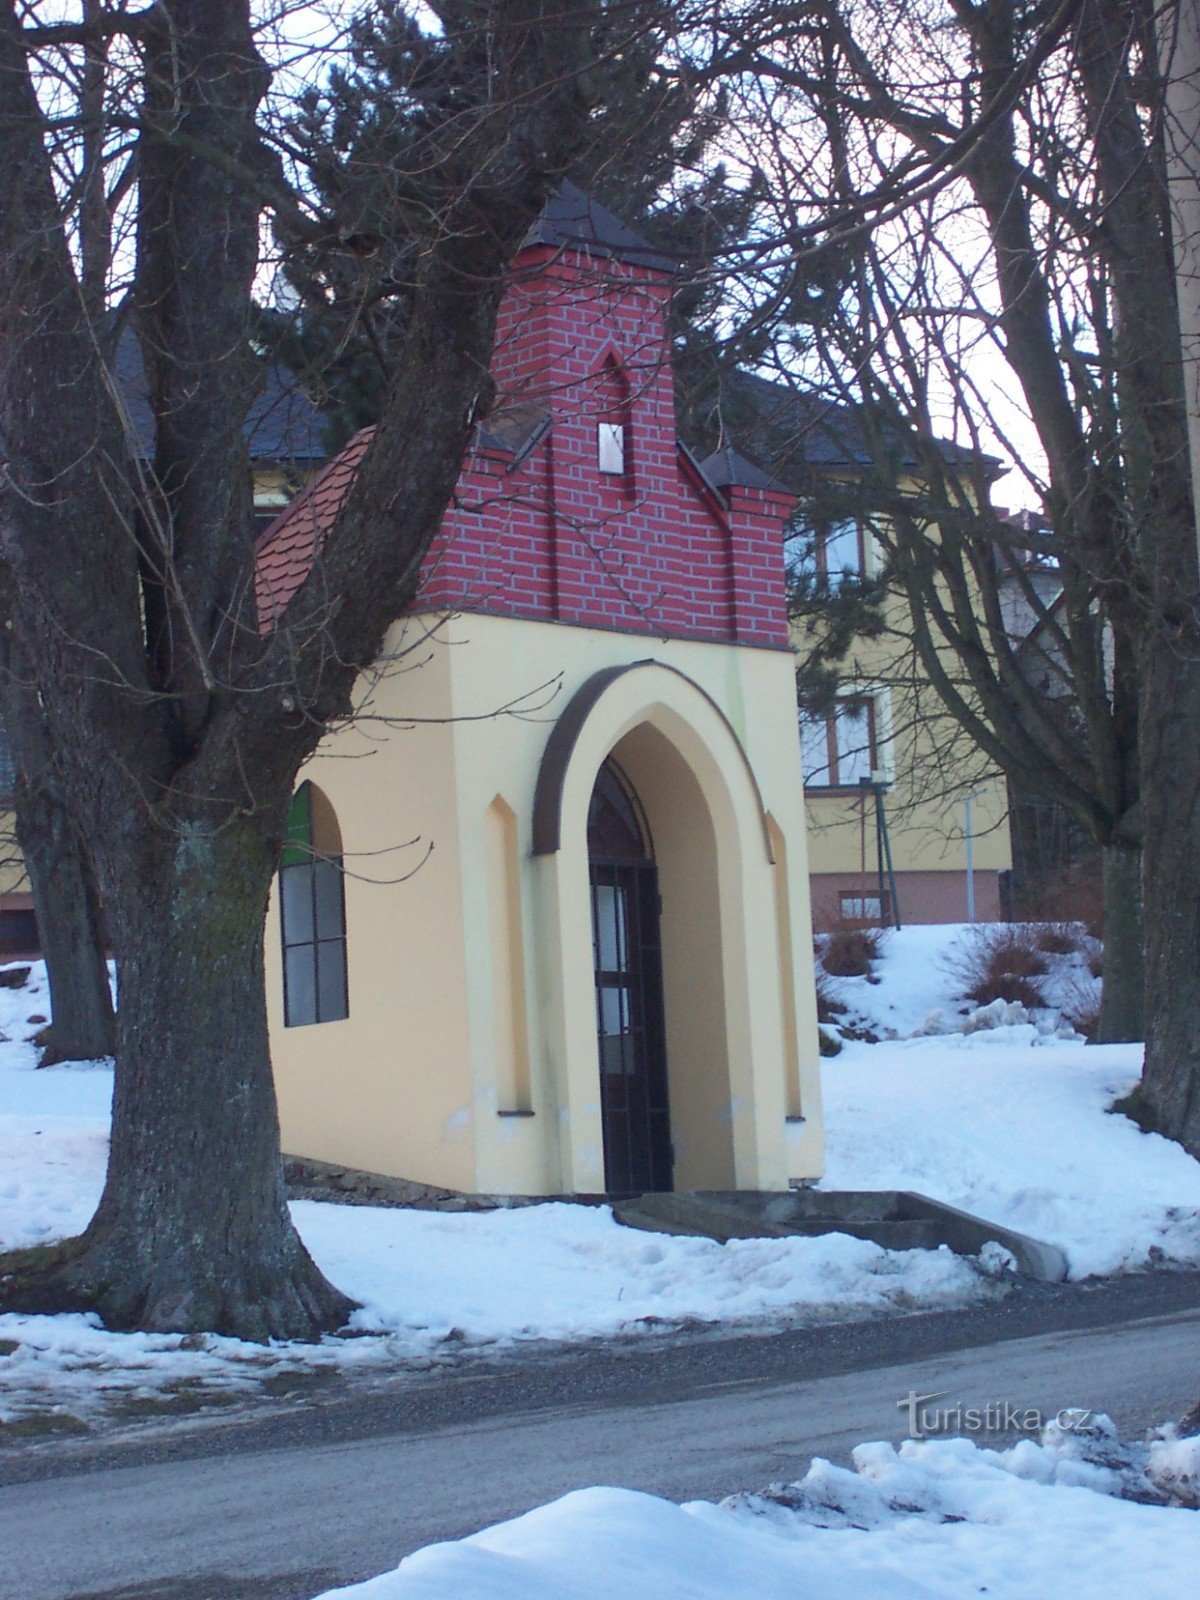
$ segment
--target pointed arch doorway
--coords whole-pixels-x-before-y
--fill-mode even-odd
[[[671,1189],[673,1164],[666,1057],[658,878],[651,836],[637,794],[617,764],[609,758],[598,772],[588,811],[588,847],[602,1124],[606,1191],[624,1193]]]

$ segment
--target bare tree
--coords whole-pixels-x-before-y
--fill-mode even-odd
[[[331,722],[349,713],[353,686],[412,595],[476,419],[487,409],[489,359],[504,268],[583,136],[606,70],[592,43],[600,4],[543,5],[540,0],[445,0],[437,36],[412,25],[379,104],[376,184],[355,174],[376,233],[404,269],[393,290],[406,306],[403,341],[372,443],[312,572],[267,635],[255,617],[250,477],[242,429],[257,375],[250,340],[253,290],[265,215],[272,214],[287,249],[338,262],[357,247],[347,218],[321,216],[262,133],[261,108],[270,75],[256,48],[248,0],[165,0],[139,11],[104,4],[65,24],[56,9],[7,1],[0,9],[0,417],[5,457],[1,558],[9,588],[14,638],[41,706],[73,820],[88,832],[120,981],[112,1139],[106,1187],[96,1217],[78,1240],[0,1263],[0,1303],[16,1308],[92,1307],[112,1326],[216,1330],[248,1337],[311,1336],[344,1320],[349,1302],[320,1275],[293,1229],[284,1201],[263,992],[263,924],[296,773]],[[56,152],[74,128],[45,88],[61,54],[109,37],[129,64],[105,106],[106,126],[136,157],[128,194],[136,226],[128,300],[148,376],[155,435],[152,458],[139,461],[112,374],[111,345],[89,307]]]
[[[1195,720],[1200,713],[1200,623],[1196,550],[1162,137],[1163,100],[1151,0],[1068,0],[1041,6],[982,0],[883,8],[830,0],[798,21],[765,7],[714,50],[712,71],[736,74],[747,107],[742,121],[777,201],[755,244],[762,288],[753,311],[792,331],[784,367],[822,375],[833,397],[854,402],[877,435],[875,490],[891,540],[892,571],[908,595],[912,637],[945,702],[998,762],[1075,809],[1104,848],[1110,913],[1110,996],[1121,989],[1122,1032],[1135,1013],[1139,846],[1145,918],[1147,1060],[1134,1108],[1150,1124],[1200,1151],[1200,980],[1191,946],[1200,877]],[[1000,443],[1026,466],[1054,547],[1063,598],[1044,618],[1077,710],[1066,726],[1015,670],[995,591],[996,523],[983,513],[986,485],[940,459],[937,434],[956,436],[973,452]],[[920,472],[898,472],[897,438]]]

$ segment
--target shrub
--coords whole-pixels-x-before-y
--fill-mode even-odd
[[[831,987],[828,975],[818,963],[815,968],[815,977],[817,1012],[818,1023],[831,1024],[836,1017],[846,1014],[848,1007],[835,996]]]
[[[1056,922],[1042,925],[1037,932],[1037,942],[1040,949],[1044,952],[1055,955],[1068,955],[1079,949],[1084,941],[1084,931],[1079,925],[1069,922]]]
[[[1038,928],[1020,924],[992,924],[970,929],[948,963],[950,970],[961,981],[963,998],[984,1006],[997,999],[1019,1002],[1029,1008],[1042,1007],[1046,1004],[1042,986],[1036,981],[1048,974],[1049,966],[1045,953],[1038,945]]]
[[[1067,1022],[1090,1043],[1095,1043],[1099,1024],[1102,992],[1099,984],[1076,978],[1064,991],[1061,1005],[1062,1015]]]
[[[1001,973],[984,981],[967,997],[984,1006],[998,999],[1009,1003],[1016,1002],[1031,1010],[1044,1007],[1046,1003],[1044,993],[1035,979],[1009,973]]]
[[[820,953],[820,959],[826,973],[836,977],[864,977],[870,975],[872,963],[880,957],[882,943],[881,936],[878,930],[867,928],[847,928],[837,930],[827,936]]]
[[[819,1047],[820,1056],[824,1058],[834,1057],[841,1053],[843,1047],[842,1040],[833,1032],[823,1027],[819,1027],[818,1031]]]

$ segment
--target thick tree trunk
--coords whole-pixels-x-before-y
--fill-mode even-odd
[[[1123,1107],[1147,1128],[1168,1135],[1200,1158],[1200,789],[1200,664],[1193,649],[1177,647],[1162,624],[1142,650],[1141,721],[1142,769],[1146,1056],[1142,1081]]]
[[[263,965],[264,912],[277,846],[256,816],[231,822],[215,834],[186,829],[129,859],[116,882],[105,881],[106,906],[121,979],[112,1142],[105,1190],[95,1218],[81,1237],[49,1252],[0,1259],[0,1304],[13,1309],[48,1310],[82,1307],[98,1311],[109,1327],[160,1330],[207,1329],[244,1338],[310,1337],[343,1324],[353,1304],[322,1277],[296,1233],[285,1203],[275,1097],[268,1047]]]
[[[1104,932],[1104,961],[1101,1009],[1097,1033],[1097,1043],[1140,1041],[1144,1036],[1143,990],[1144,986],[1142,894],[1141,881],[1142,862],[1139,849],[1109,845],[1102,852]]]
[[[0,642],[0,699],[16,775],[14,806],[16,833],[31,886],[50,990],[52,1016],[41,1064],[111,1056],[115,1049],[114,1019],[100,903],[93,866],[77,825],[64,804],[61,791],[62,771],[53,759],[41,703],[29,684],[29,665],[10,625],[8,597],[5,593]]]
[[[33,896],[50,989],[52,1022],[47,1035],[41,1064],[111,1056],[115,1050],[114,1016],[99,901],[90,862],[69,817],[50,789],[19,774],[15,802],[16,830]]]

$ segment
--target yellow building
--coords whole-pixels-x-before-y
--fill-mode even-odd
[[[305,771],[268,925],[269,1011],[284,1147],[292,1153],[472,1192],[608,1193],[649,1189],[778,1189],[821,1173],[821,1121],[800,756],[784,600],[782,533],[791,499],[732,453],[699,464],[677,443],[665,324],[673,266],[579,192],[566,187],[526,242],[503,307],[494,371],[501,399],[476,438],[411,614],[395,624],[382,668],[362,683],[360,716],[325,741]],[[259,563],[261,625],[272,628],[316,556],[368,437],[360,434],[262,536]]]
[[[919,658],[905,595],[882,585],[878,609],[882,625],[858,634],[838,664],[836,694],[825,697],[818,714],[801,714],[812,912],[818,930],[856,922],[928,923],[996,919],[1002,915],[1002,878],[1012,864],[1005,777],[946,708]],[[799,390],[741,374],[729,409],[754,418],[747,430],[759,459],[769,460],[800,498],[785,537],[785,561],[792,580],[803,586],[809,600],[792,626],[793,643],[801,661],[828,632],[839,596],[879,579],[885,567],[885,525],[864,509],[853,515],[845,508],[865,497],[857,483],[872,473],[871,443],[853,410]],[[950,443],[941,445],[948,467],[967,456]],[[989,472],[993,463],[970,459],[972,481]],[[946,656],[946,671],[961,686],[961,669]]]

